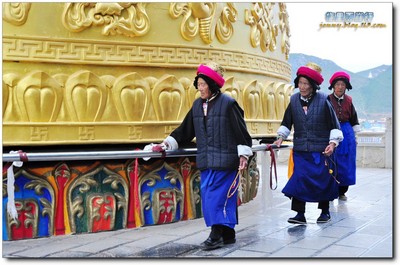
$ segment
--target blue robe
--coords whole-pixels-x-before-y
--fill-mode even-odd
[[[356,148],[357,148],[354,131],[352,127],[349,122],[341,122],[340,124],[344,137],[343,141],[339,145],[336,150],[337,158],[338,180],[340,181],[340,185],[347,186],[356,184]]]
[[[326,157],[320,152],[310,152],[294,151],[293,154],[294,170],[292,175],[285,186],[282,191],[284,195],[290,198],[294,197],[299,200],[306,202],[312,202],[331,201],[338,198],[338,184],[334,178],[335,172],[334,156],[332,155],[330,158]],[[334,170],[333,174],[329,174],[329,169]]]
[[[237,172],[237,170],[225,170],[227,171],[206,169],[206,170],[201,171],[201,188],[202,210],[204,219],[207,226],[218,225],[216,224],[223,225],[233,228],[238,224],[237,201],[237,191],[228,196],[228,192],[232,192],[235,190],[233,186],[230,191],[230,186],[234,183]]]

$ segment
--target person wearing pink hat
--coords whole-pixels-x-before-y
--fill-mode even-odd
[[[350,185],[355,185],[356,181],[356,150],[357,148],[356,135],[361,129],[358,119],[358,115],[353,103],[351,96],[346,94],[346,89],[351,91],[352,87],[350,82],[350,78],[349,74],[343,71],[338,71],[333,74],[329,81],[331,85],[327,88],[334,91],[328,96],[335,110],[337,116],[339,120],[344,139],[336,151],[337,159],[337,176],[339,183],[339,200],[347,200],[347,196],[345,194],[348,190]]]
[[[317,220],[317,223],[325,223],[331,220],[329,208],[329,203],[338,197],[338,185],[335,178],[331,172],[334,159],[333,154],[335,149],[343,139],[343,135],[340,129],[340,125],[333,108],[326,94],[318,91],[323,80],[321,69],[318,65],[312,63],[299,67],[294,83],[299,92],[293,94],[285,111],[283,119],[277,132],[278,138],[274,143],[279,147],[284,139],[290,135],[292,126],[294,130],[293,139],[293,172],[288,181],[282,190],[283,194],[291,199],[291,209],[298,213],[293,217],[288,219],[288,222],[294,224],[307,224],[305,214],[306,202],[317,202],[321,213]]]
[[[222,93],[221,89],[225,82],[224,77],[224,68],[215,62],[211,62],[205,65],[200,65],[197,70],[197,75],[194,80],[194,86],[200,93],[200,97],[196,99],[180,126],[173,131],[163,142],[161,146],[168,150],[176,150],[179,146],[188,145],[195,137],[197,149],[196,166],[201,172],[201,190],[202,212],[207,227],[211,227],[210,235],[200,246],[205,250],[217,249],[225,244],[231,244],[236,242],[234,227],[238,224],[237,197],[237,191],[234,187],[239,184],[237,180],[238,172],[247,168],[249,157],[253,155],[252,148],[252,139],[248,132],[244,118],[244,112],[237,102],[231,97]],[[159,145],[155,150],[163,150]]]

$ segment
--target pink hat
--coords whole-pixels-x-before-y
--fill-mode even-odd
[[[336,79],[340,77],[345,78],[347,78],[350,83],[350,77],[346,72],[340,71],[339,72],[335,72],[332,76],[329,81],[331,85],[332,83],[335,79]]]
[[[333,74],[329,81],[330,83],[330,87],[329,85],[328,89],[332,89],[332,88],[335,84],[337,80],[342,79],[344,80],[346,84],[346,88],[349,90],[353,88],[352,87],[350,83],[350,75],[343,71],[338,71]]]
[[[323,78],[321,74],[317,71],[309,67],[305,66],[301,66],[298,70],[296,74],[297,76],[302,75],[300,76],[305,76],[311,79],[316,82],[317,85],[321,85],[324,79]]]
[[[219,87],[223,87],[223,86],[225,82],[224,78],[217,72],[211,68],[205,65],[202,64],[198,67],[197,74],[202,74],[214,80]]]

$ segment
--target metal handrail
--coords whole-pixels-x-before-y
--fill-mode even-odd
[[[197,148],[185,148],[172,151],[168,150],[162,153],[149,151],[139,150],[110,151],[91,151],[69,152],[42,152],[26,153],[21,151],[18,153],[3,153],[3,162],[10,162],[21,161],[25,162],[52,161],[65,161],[88,160],[96,160],[119,159],[146,158],[182,157],[185,156],[195,156],[197,153]],[[268,147],[272,147],[274,149],[278,148],[276,145],[261,144],[252,146],[252,151],[267,151]],[[291,145],[281,145],[279,148],[282,148],[291,147]]]

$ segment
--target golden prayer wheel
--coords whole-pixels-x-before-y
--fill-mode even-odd
[[[253,139],[274,138],[293,89],[291,82],[291,68],[288,62],[290,33],[285,3],[91,3],[11,2],[3,4],[3,128],[3,150],[58,150],[62,148],[78,150],[94,147],[128,146],[141,149],[145,144],[160,142],[179,125],[198,95],[193,83],[198,65],[210,61],[219,62],[225,69],[225,84],[221,91],[235,98],[244,110],[248,130]],[[132,160],[26,163],[19,169],[15,168],[15,202],[18,212],[31,215],[33,227],[25,227],[30,232],[16,230],[16,222],[22,221],[21,213],[17,221],[8,218],[3,225],[3,239],[12,240],[62,234],[121,229],[150,224],[160,224],[162,217],[170,222],[201,217],[198,186],[199,177],[194,158],[153,159],[148,162]],[[252,185],[250,194],[245,192],[241,202],[246,202],[255,197],[259,181],[246,181]],[[154,186],[154,190],[144,190],[152,183],[168,178],[171,186],[166,190]],[[171,196],[173,212],[165,215],[162,196]],[[39,187],[46,189],[46,195],[33,192],[29,195],[17,194],[22,189],[35,190]],[[112,218],[97,222],[99,213]],[[160,174],[160,171],[173,172],[173,176]],[[146,213],[149,203],[153,205],[151,213]],[[7,192],[3,197],[3,205],[7,202]],[[5,169],[3,164],[3,179],[7,179]],[[8,186],[3,182],[3,191]],[[4,206],[3,215],[7,214]]]

